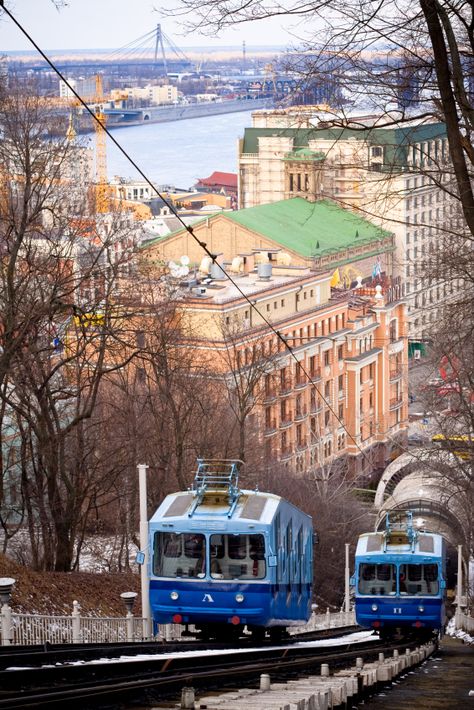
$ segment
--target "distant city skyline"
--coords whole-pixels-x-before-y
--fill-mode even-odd
[[[255,22],[248,22],[214,36],[202,35],[197,33],[185,34],[178,18],[164,17],[158,10],[159,5],[173,7],[173,0],[153,3],[149,0],[68,0],[67,6],[57,10],[52,0],[5,0],[8,9],[43,50],[86,49],[116,49],[151,31],[157,23],[161,23],[164,33],[177,45],[183,48],[231,46],[240,46],[244,40],[248,46],[293,46],[298,43],[297,36],[303,34],[303,28],[299,33],[294,21],[281,17]],[[0,13],[0,51],[22,51],[31,50],[32,46],[23,34],[16,28],[8,17]]]

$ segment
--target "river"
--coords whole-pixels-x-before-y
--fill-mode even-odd
[[[198,179],[207,177],[214,171],[237,172],[238,139],[243,136],[244,129],[251,126],[251,111],[231,113],[163,123],[149,124],[113,130],[113,136],[122,146],[151,181],[158,185],[172,185],[176,187],[187,189],[195,184]],[[134,179],[140,178],[138,173],[108,137],[107,142],[107,170],[109,178],[117,176]]]

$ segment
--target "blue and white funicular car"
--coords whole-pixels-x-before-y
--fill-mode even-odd
[[[312,523],[310,517],[279,496],[254,490],[241,490],[237,484],[241,462],[233,460],[211,460],[199,459],[193,489],[168,495],[153,516],[149,524],[151,558],[150,583],[150,603],[154,622],[162,624],[172,623],[195,626],[204,637],[229,636],[229,631],[238,636],[245,628],[257,636],[263,636],[268,628],[272,637],[280,636],[289,625],[300,625],[307,621],[311,612],[312,582]]]
[[[377,630],[381,637],[390,637],[394,635],[428,637],[442,633],[445,621],[446,561],[446,549],[445,540],[441,535],[419,530],[414,527],[412,511],[405,511],[400,514],[387,514],[385,531],[366,533],[359,537],[355,557],[355,574],[351,581],[355,587],[355,607],[357,624]]]

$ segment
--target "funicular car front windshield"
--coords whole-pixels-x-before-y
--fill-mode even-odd
[[[154,538],[153,572],[156,576],[171,577],[194,577],[203,578],[206,572],[205,563],[205,556],[206,548],[204,535],[195,533],[156,532]]]
[[[400,595],[405,595],[424,596],[435,595],[439,593],[438,567],[436,563],[428,564],[406,564],[400,565],[399,572]]]
[[[438,569],[437,564],[378,564],[360,563],[359,570],[358,590],[360,594],[385,595],[420,596],[435,595],[439,592]]]
[[[359,567],[359,574],[358,589],[360,594],[385,595],[394,595],[396,592],[396,586],[395,565],[391,564],[377,564],[361,563]]]
[[[263,579],[266,575],[265,548],[265,542],[263,534],[213,534],[210,539],[210,574],[213,579]]]

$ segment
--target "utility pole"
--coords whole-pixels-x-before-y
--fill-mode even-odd
[[[144,464],[137,465],[139,476],[139,500],[140,522],[140,544],[141,550],[144,554],[144,560],[141,566],[141,592],[143,627],[143,634],[146,639],[152,639],[152,632],[151,613],[149,597],[149,583],[150,559],[148,535],[147,491],[147,487],[146,474],[148,466]]]

